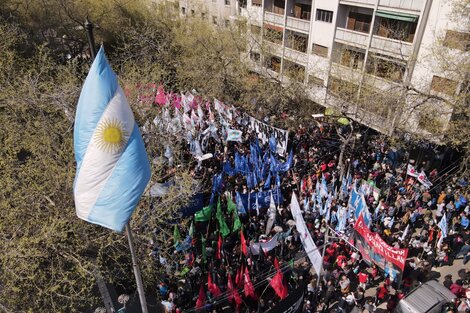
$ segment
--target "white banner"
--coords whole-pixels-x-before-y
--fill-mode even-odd
[[[296,228],[300,235],[301,240],[304,248],[319,278],[320,274],[322,265],[322,257],[317,247],[313,241],[312,237],[305,224],[304,218],[303,218],[298,201],[295,194],[293,192],[291,202],[291,212],[296,223]]]
[[[274,235],[269,241],[262,243],[252,243],[250,246],[250,250],[253,255],[258,255],[262,252],[260,251],[268,252],[275,248],[278,244],[278,240],[279,234]]]
[[[281,155],[285,156],[287,151],[288,137],[288,131],[271,126],[245,113],[244,117],[248,119],[248,128],[257,133],[259,138],[262,142],[264,144],[269,141],[272,134],[276,138],[277,146],[277,153]]]

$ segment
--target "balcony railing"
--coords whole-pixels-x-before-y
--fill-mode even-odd
[[[309,20],[305,20],[292,17],[287,17],[287,27],[293,30],[303,32],[308,33],[310,28],[310,22]]]
[[[282,57],[282,45],[281,45],[267,41],[265,41],[265,43],[268,49],[267,52],[272,55],[280,57]]]
[[[377,52],[381,53],[390,54],[395,57],[405,60],[408,59],[412,52],[412,43],[410,43],[398,40],[387,38],[375,35],[372,37],[371,48]]]
[[[339,42],[345,43],[349,45],[355,46],[361,48],[366,48],[368,43],[368,35],[369,34],[356,31],[338,27],[337,26],[335,40]]]
[[[291,49],[286,47],[285,50],[285,57],[290,60],[300,64],[305,65],[307,64],[308,57],[306,53],[303,53],[296,50]]]
[[[331,75],[341,79],[344,80],[357,84],[360,82],[362,74],[360,70],[356,70],[352,68],[336,63],[333,62],[331,68]]]
[[[284,16],[282,15],[266,11],[265,14],[265,21],[269,23],[280,25],[283,25],[284,23]]]

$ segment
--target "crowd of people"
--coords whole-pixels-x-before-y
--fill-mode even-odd
[[[406,153],[400,154],[381,137],[373,135],[363,136],[354,149],[342,148],[337,132],[347,134],[352,127],[320,121],[290,131],[288,148],[283,157],[278,154],[272,138],[264,142],[242,115],[235,112],[228,119],[223,110],[217,110],[218,118],[214,117],[210,107],[195,103],[190,120],[180,128],[187,140],[186,154],[193,176],[209,191],[206,207],[191,217],[190,229],[176,229],[187,238],[174,243],[177,262],[171,263],[154,250],[158,266],[167,269],[167,275],[157,287],[159,297],[169,312],[257,312],[276,311],[276,306],[299,287],[305,289],[301,312],[372,312],[385,305],[387,312],[392,312],[400,299],[416,286],[436,277],[433,268],[450,265],[462,257],[464,266],[470,259],[470,236],[467,179],[457,176],[443,177],[439,169],[429,168],[430,163],[416,164]],[[396,278],[375,264],[364,260],[351,239],[357,218],[349,206],[351,189],[361,190],[367,203],[371,231],[378,233],[387,244],[396,248],[408,248],[408,255],[403,273]],[[290,209],[292,193],[297,195],[307,227],[323,258],[322,271],[319,278],[308,259]],[[464,267],[456,277],[445,276],[444,284],[458,299],[449,310],[454,313],[468,305],[469,273]],[[408,175],[408,165],[429,174],[429,180],[434,186],[424,185],[414,176]],[[243,136],[233,141],[227,141],[227,129],[238,129]],[[174,164],[170,153],[165,153],[169,173]],[[271,196],[262,206],[257,196],[263,193]],[[161,129],[166,127],[161,118],[154,123]],[[364,182],[373,185],[372,189],[360,189]],[[442,229],[444,223],[448,231]]]

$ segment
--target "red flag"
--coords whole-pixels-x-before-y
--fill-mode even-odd
[[[220,289],[219,288],[216,284],[212,282],[212,278],[210,273],[208,273],[208,289],[214,297],[218,297],[221,293]]]
[[[245,268],[244,275],[244,295],[247,297],[252,297],[253,299],[257,299],[257,297],[255,293],[255,290],[250,278],[248,268]]]
[[[229,301],[230,301],[234,300],[236,304],[237,308],[242,302],[242,300],[239,294],[237,289],[234,289],[230,273],[228,273],[227,281],[228,279],[227,287],[228,297]]]
[[[205,291],[204,290],[203,285],[200,286],[199,294],[198,298],[196,302],[196,308],[198,308],[198,309],[203,307],[205,303],[206,299]]]
[[[270,283],[271,286],[279,297],[282,299],[286,298],[288,293],[286,288],[283,283],[283,273],[278,270],[276,274],[271,280]]]
[[[216,259],[221,259],[221,255],[222,243],[222,239],[220,233],[219,234],[217,246]]]
[[[246,242],[242,228],[240,231],[241,245],[241,250],[244,255],[247,256],[248,252],[247,251],[247,247]]]
[[[277,259],[278,258],[274,258],[274,266],[275,268],[279,273],[280,269],[279,263]]]
[[[235,284],[237,288],[242,288],[243,286],[244,278],[243,280],[244,272],[244,268],[243,263],[237,271],[236,277],[235,280]]]

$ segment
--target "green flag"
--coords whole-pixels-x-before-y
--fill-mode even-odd
[[[176,246],[181,239],[181,238],[177,224],[176,226],[175,224],[173,233],[174,245]]]
[[[201,210],[195,213],[194,217],[196,222],[202,222],[209,221],[211,217],[212,205],[208,205],[210,206],[205,207]]]
[[[232,201],[231,197],[227,197],[227,212],[229,213],[233,213],[231,212],[237,211],[237,209],[236,204]]]
[[[234,215],[234,220],[233,227],[232,231],[235,232],[239,230],[240,228],[241,230],[242,225],[237,212],[235,210]]]
[[[219,225],[219,230],[221,233],[223,237],[226,237],[229,233],[230,235],[230,230],[227,225],[225,221],[224,217],[221,210],[220,202],[220,198],[219,198],[217,206],[216,217],[218,221]]]

